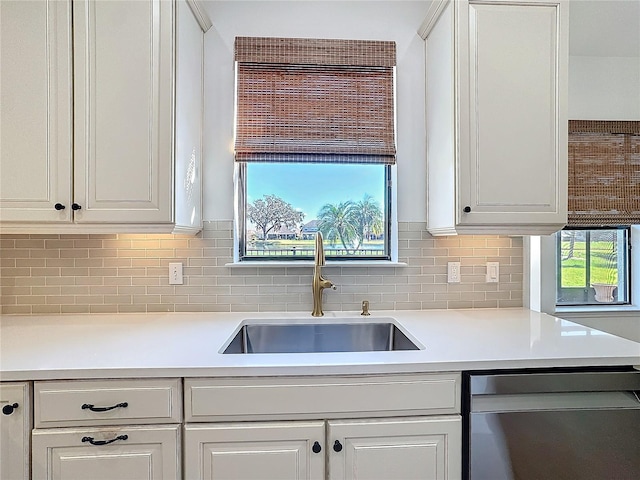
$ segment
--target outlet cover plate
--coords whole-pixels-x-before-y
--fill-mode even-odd
[[[447,267],[447,279],[448,283],[460,283],[460,262],[448,262]]]

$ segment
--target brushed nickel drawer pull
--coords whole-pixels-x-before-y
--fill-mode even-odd
[[[108,407],[96,407],[92,404],[83,404],[81,408],[84,409],[88,409],[94,412],[103,412],[111,410],[118,408],[124,408],[128,407],[128,402],[124,402]]]
[[[120,435],[110,440],[96,440],[95,441],[93,437],[84,436],[81,441],[84,442],[82,443],[88,442],[92,445],[99,446],[106,445],[114,442],[119,440],[123,440],[123,441],[128,439],[128,435],[124,434],[126,435]]]

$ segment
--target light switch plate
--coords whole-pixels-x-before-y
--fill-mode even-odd
[[[498,283],[499,279],[499,262],[486,262],[486,283]]]
[[[183,285],[183,267],[182,263],[178,262],[169,263],[169,285]]]

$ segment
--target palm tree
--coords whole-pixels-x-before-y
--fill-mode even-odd
[[[358,250],[365,239],[368,239],[370,234],[380,234],[383,230],[383,213],[379,206],[373,201],[373,197],[366,193],[363,199],[355,205],[355,211],[357,219],[357,228],[358,242],[355,249]]]
[[[339,239],[344,249],[349,253],[348,247],[358,235],[358,231],[355,205],[351,200],[337,204],[325,204],[321,209],[318,215],[319,223],[318,228],[326,238],[332,240]]]

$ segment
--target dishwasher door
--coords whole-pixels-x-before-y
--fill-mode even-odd
[[[599,372],[598,374],[582,373],[471,376],[466,428],[467,444],[465,449],[467,477],[473,480],[605,480],[640,479],[640,374],[636,372]]]

